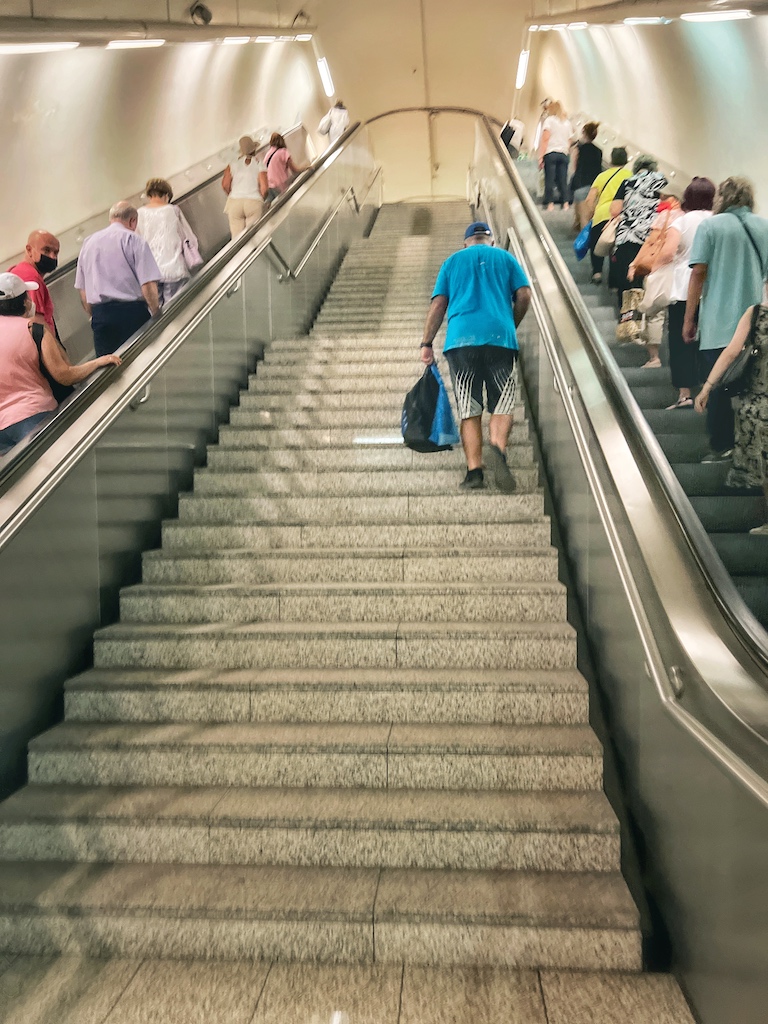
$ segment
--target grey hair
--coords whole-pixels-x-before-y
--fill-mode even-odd
[[[109,220],[112,221],[118,220],[124,223],[126,223],[138,216],[138,211],[129,201],[119,201],[110,208],[109,215]]]
[[[716,214],[735,207],[745,207],[752,210],[755,204],[754,186],[749,179],[742,177],[728,177],[718,185],[714,199],[713,210]]]
[[[636,174],[644,169],[653,172],[658,171],[658,163],[655,158],[647,154],[640,154],[635,160],[633,166],[633,173]]]

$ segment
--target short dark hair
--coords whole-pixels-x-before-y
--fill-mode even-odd
[[[15,297],[0,300],[0,316],[24,316],[26,311],[26,307],[28,292],[25,291],[22,295]]]
[[[616,147],[612,149],[611,156],[611,162],[613,166],[623,166],[627,164],[628,160],[628,155],[625,147]]]
[[[159,197],[168,196],[169,202],[173,197],[173,191],[171,185],[166,179],[158,178],[150,178],[145,187],[145,194],[149,197]]]
[[[681,205],[683,210],[687,212],[698,210],[712,210],[716,188],[716,184],[706,177],[694,177],[684,191]]]

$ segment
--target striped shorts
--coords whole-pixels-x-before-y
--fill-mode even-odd
[[[450,369],[458,413],[461,420],[480,416],[483,411],[483,388],[485,385],[486,405],[490,414],[512,415],[515,407],[518,378],[517,373],[517,351],[499,346],[467,346],[450,349],[444,353]]]

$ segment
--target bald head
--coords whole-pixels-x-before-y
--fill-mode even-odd
[[[134,230],[138,220],[138,213],[136,208],[129,201],[119,201],[112,206],[109,212],[109,216],[110,222],[118,222],[129,229]]]
[[[37,267],[43,273],[49,273],[55,268],[60,249],[59,240],[51,233],[43,229],[36,229],[30,233],[25,249],[25,261],[36,266],[42,262],[42,266]]]

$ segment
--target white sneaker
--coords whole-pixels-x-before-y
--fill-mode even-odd
[[[749,530],[750,535],[755,536],[760,536],[768,538],[768,522],[758,527],[753,528]]]

